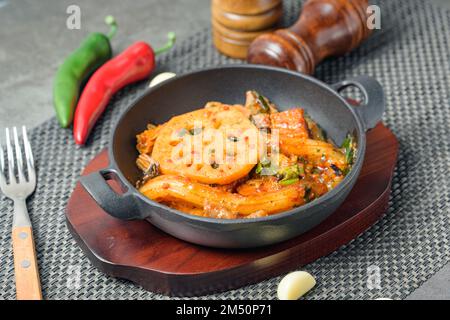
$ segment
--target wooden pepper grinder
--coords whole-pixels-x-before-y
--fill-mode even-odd
[[[212,28],[214,44],[219,51],[224,54],[233,58],[245,59],[247,56],[248,49],[252,41],[257,37],[265,33],[274,31],[274,27],[282,16],[282,0],[213,0],[211,8],[212,16]]]
[[[346,54],[358,46],[370,35],[371,31],[367,26],[368,13],[367,15],[368,0],[308,0],[304,5],[298,21],[288,29],[281,29],[274,32],[262,35],[255,39],[249,47],[247,59],[249,63],[271,65],[299,71],[308,74],[312,74],[317,64],[327,57]]]

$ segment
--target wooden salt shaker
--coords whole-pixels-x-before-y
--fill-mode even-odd
[[[213,38],[215,46],[221,53],[234,58],[244,59],[247,57],[248,47],[255,38],[265,33],[273,31],[273,27],[277,24],[282,15],[282,0],[213,0],[211,9],[212,13],[212,22]]]
[[[346,54],[358,46],[370,35],[371,31],[367,26],[368,12],[367,14],[368,0],[308,0],[304,5],[300,16],[297,22],[289,28],[262,35],[255,39],[249,48],[247,60],[251,63],[277,66],[309,74],[313,73],[317,64],[327,57]]]

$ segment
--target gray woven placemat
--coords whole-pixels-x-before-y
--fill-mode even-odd
[[[449,185],[450,153],[449,129],[450,49],[450,13],[419,0],[386,0],[379,3],[382,8],[382,28],[368,42],[351,54],[325,62],[317,69],[316,76],[329,83],[362,74],[374,76],[384,85],[387,98],[387,110],[384,121],[395,132],[400,142],[400,153],[389,210],[385,218],[353,242],[330,255],[302,268],[314,274],[319,285],[308,295],[307,299],[370,299],[379,297],[404,298],[450,261],[450,200]],[[100,124],[96,127],[89,147],[81,149],[73,144],[70,130],[60,130],[54,118],[31,131],[31,140],[39,169],[37,190],[29,205],[34,228],[44,295],[49,299],[160,299],[168,297],[148,292],[129,282],[105,276],[93,267],[72,238],[65,225],[64,208],[81,170],[106,144],[115,122],[122,110],[143,91],[146,84],[142,83],[126,88],[115,96]],[[197,68],[237,62],[218,55],[212,46],[209,31],[206,27],[186,41],[177,45],[176,49],[159,59],[160,71],[169,70],[181,74]],[[13,206],[0,194],[0,298],[13,299],[15,295],[10,233]],[[272,299],[276,297],[276,288],[279,277],[250,286],[204,298],[241,299]],[[295,20],[300,7],[300,1],[285,1],[285,25]],[[379,288],[367,286],[368,276],[373,274],[371,270],[380,270]]]

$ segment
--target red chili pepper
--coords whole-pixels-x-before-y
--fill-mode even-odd
[[[76,144],[84,145],[93,127],[104,111],[112,96],[118,91],[127,85],[137,81],[142,80],[149,76],[154,69],[155,65],[155,55],[163,52],[169,49],[173,46],[175,39],[174,33],[168,33],[169,41],[167,45],[160,49],[155,51],[146,42],[137,42],[129,47],[119,55],[106,63],[95,72],[89,80],[84,89],[80,98],[75,112],[74,121],[74,131],[73,133]]]

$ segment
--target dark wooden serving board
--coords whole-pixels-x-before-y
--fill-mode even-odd
[[[257,249],[235,250],[214,249],[195,245],[179,240],[161,231],[145,221],[121,221],[110,216],[100,209],[83,188],[78,183],[69,200],[66,212],[67,224],[77,242],[94,265],[106,274],[130,280],[151,291],[178,296],[193,296],[223,291],[239,287],[285,273],[312,262],[321,257],[329,254],[358,236],[377,221],[387,210],[391,182],[397,158],[398,142],[392,132],[380,123],[375,129],[368,133],[368,144],[365,163],[356,185],[344,204],[329,218],[311,231],[296,238],[277,245]],[[105,167],[109,164],[106,149],[89,163],[83,174],[87,174]]]

